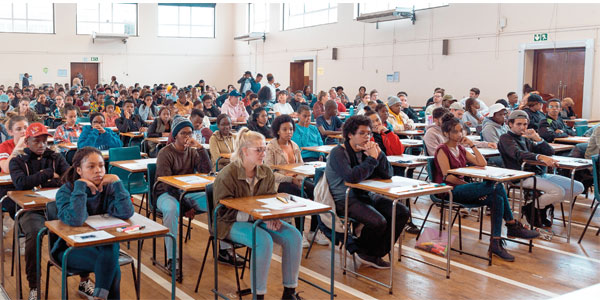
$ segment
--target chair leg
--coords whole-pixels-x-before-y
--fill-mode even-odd
[[[131,266],[132,272],[134,284],[135,289],[136,293],[136,299],[139,300],[140,298],[140,293],[138,287],[136,275],[136,271],[134,263],[132,261]]]
[[[240,279],[243,279],[246,267],[246,261],[248,264],[248,269],[250,269],[250,257],[251,259],[252,250],[250,247],[246,247],[246,252],[244,258],[244,267],[242,270],[241,274]]]
[[[594,215],[600,203],[599,201],[594,207],[583,231],[578,241],[578,243],[581,243],[582,240]],[[599,231],[600,233],[600,228]]]
[[[184,241],[184,243],[188,243],[187,242],[190,237],[191,231],[191,224],[192,218],[189,218],[188,221],[188,227],[186,231],[186,235]]]
[[[435,204],[431,204],[428,210],[424,219],[421,227],[417,235],[416,240],[418,240],[422,232],[427,220],[430,213],[434,205]]]
[[[242,294],[241,291],[239,275],[238,271],[237,260],[237,255],[235,251],[235,248],[233,248],[233,258],[235,273],[237,289],[237,292],[239,300],[243,299],[242,298]]]
[[[48,263],[47,261],[46,283],[45,281],[45,298],[46,300],[48,299],[49,281],[50,270],[52,265],[49,261]]]
[[[562,216],[563,227],[566,227],[566,222],[564,210],[563,204],[561,201],[560,205]]]
[[[195,290],[196,294],[198,291],[198,290],[200,282],[203,272],[207,256],[209,250],[212,244],[214,248],[214,246],[212,242],[214,241],[214,239],[211,235],[208,240],[204,256],[201,266],[200,272],[198,276],[196,285]]]
[[[443,205],[440,205],[440,214],[439,231],[442,232],[445,225],[444,218],[444,210]]]
[[[458,218],[459,240],[459,249],[462,250],[462,224],[461,217]],[[457,213],[454,218],[454,219],[450,228],[452,228],[454,224],[454,222],[459,214],[458,211]],[[462,255],[462,252],[461,253]]]
[[[484,210],[480,209],[479,214],[479,240],[483,239],[482,238],[483,230],[482,232],[483,216],[483,211]]]
[[[313,246],[318,232],[319,232],[319,228],[318,226],[315,230],[314,234],[312,238],[308,249],[305,256],[305,259],[308,259],[308,257]]]
[[[138,214],[141,214],[141,211],[143,207],[144,201],[146,194],[142,194],[142,198],[139,206]]]

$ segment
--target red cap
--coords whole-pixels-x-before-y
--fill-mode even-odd
[[[25,138],[34,137],[45,135],[47,136],[51,136],[48,132],[46,127],[43,124],[39,123],[31,123],[26,130],[25,137]]]

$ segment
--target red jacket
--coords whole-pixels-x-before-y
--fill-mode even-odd
[[[402,155],[404,152],[404,147],[401,142],[398,136],[392,131],[388,129],[387,133],[377,134],[378,136],[376,140],[374,135],[370,140],[377,142],[380,146],[387,156],[394,155]]]

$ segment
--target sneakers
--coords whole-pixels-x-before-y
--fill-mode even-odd
[[[169,276],[172,276],[172,265],[173,261],[174,260],[170,259],[167,262],[166,268],[167,268]],[[176,264],[176,278],[179,278],[181,273],[181,270],[179,268],[179,264]]]
[[[28,300],[37,300],[38,291],[37,288],[32,288],[34,289],[30,289],[29,296],[28,295]]]
[[[219,252],[218,258],[218,262],[232,266],[234,266],[234,251],[230,249],[220,249]],[[236,254],[235,253],[236,257],[235,257],[237,264],[237,266],[240,267],[244,265],[244,258]]]
[[[315,242],[319,245],[324,246],[329,245],[330,241],[322,232],[322,231],[319,230],[317,234],[316,233]],[[310,241],[314,238],[312,237],[315,236],[315,232],[311,232],[313,231],[306,233],[307,240]]]
[[[492,254],[497,256],[506,261],[510,262],[514,262],[515,258],[515,257],[508,253],[504,248],[505,241],[503,239],[499,238],[492,238],[491,241],[490,250]]]
[[[302,248],[308,248],[310,245],[309,240],[308,242],[307,237],[304,233],[302,236]]]
[[[280,299],[284,300],[301,300],[305,298],[300,297],[299,292],[293,294],[285,296],[285,295]]]
[[[406,224],[405,231],[406,232],[412,234],[418,234],[420,230],[415,224],[410,221]]]
[[[381,258],[368,255],[364,254],[361,254],[357,253],[356,257],[359,262],[363,265],[368,266],[379,269],[386,269],[390,268],[390,263],[389,263],[385,261]]]
[[[537,238],[539,235],[538,231],[526,229],[520,222],[516,221],[515,222],[514,224],[510,224],[506,223],[507,231],[507,236],[510,237],[514,237],[526,239],[530,239]]]
[[[83,281],[79,283],[78,289],[78,293],[82,298],[86,298],[90,300],[94,299],[93,295],[95,287],[95,284],[89,278],[85,281]]]
[[[544,209],[533,208],[533,214],[532,214],[531,210],[533,203],[529,203],[529,204],[523,206],[522,209],[522,213],[525,217],[528,223],[534,227],[544,227],[544,220],[548,221],[546,217],[546,210]]]

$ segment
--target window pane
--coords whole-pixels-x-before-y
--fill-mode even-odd
[[[159,17],[158,35],[165,37],[214,37],[214,8],[205,7],[183,6],[166,6],[158,5],[158,19]]]
[[[16,2],[18,3],[13,3],[13,18],[18,19],[26,19],[26,4],[24,3],[20,3]]]
[[[83,3],[81,4],[77,4],[77,20],[78,22],[83,21],[92,21],[97,22],[99,17],[98,14],[98,4],[87,4]]]
[[[77,5],[77,34],[91,34],[92,32],[111,33],[134,35],[136,34],[137,12],[137,4],[97,3],[87,4],[83,3]]]
[[[12,20],[8,19],[0,19],[0,32],[12,32]]]
[[[159,4],[158,9],[158,16],[159,24],[178,24],[178,7],[174,6],[160,6]]]
[[[137,4],[119,4],[115,3],[113,6],[113,22],[136,23],[137,15]]]
[[[178,34],[178,26],[176,25],[159,25],[158,35],[161,36],[177,36]]]
[[[329,3],[325,2],[317,1],[319,2],[316,1],[312,2],[306,2],[305,5],[305,12],[307,13],[319,10],[329,9]]]
[[[196,25],[200,25],[213,26],[214,24],[214,8],[197,7],[193,7],[195,8],[192,8],[192,24]]]
[[[112,23],[108,22],[110,23],[99,23],[99,31],[97,32],[104,33],[113,33],[112,27]]]
[[[53,31],[53,25],[51,21],[28,21],[28,27],[27,31],[29,32],[46,33],[52,33]]]
[[[14,26],[13,28],[14,32],[27,32],[26,21],[24,20],[14,20],[13,25]]]
[[[31,4],[31,2],[28,6],[28,19],[43,20],[52,20],[53,12],[53,8],[51,3],[41,3]]]
[[[288,14],[284,15],[284,30],[330,23],[337,22],[337,5],[326,3],[318,3],[314,2],[310,3],[304,4],[284,4],[284,12],[287,9]]]
[[[99,20],[100,23],[108,23],[112,22],[112,3],[100,3],[99,12],[100,17]]]
[[[93,32],[98,32],[99,30],[99,23],[88,23],[78,22],[77,25],[77,34],[90,34]]]
[[[6,3],[0,2],[0,18],[12,18],[12,3]]]

